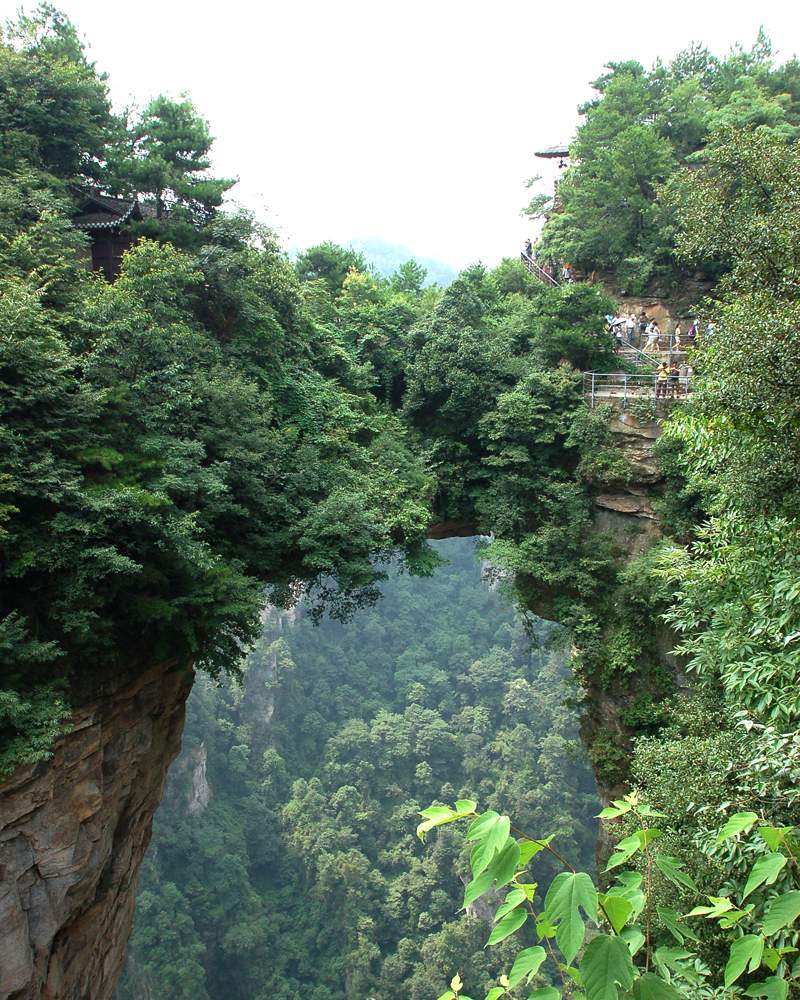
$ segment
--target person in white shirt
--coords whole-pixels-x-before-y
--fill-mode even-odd
[[[650,322],[646,328],[647,340],[643,349],[645,353],[653,353],[657,351],[659,347],[659,335],[660,331],[656,322]]]

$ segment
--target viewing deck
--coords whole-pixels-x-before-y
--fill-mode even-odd
[[[629,402],[638,399],[652,399],[657,402],[674,403],[686,398],[692,391],[692,380],[690,376],[672,378],[660,382],[654,374],[597,373],[593,372],[585,372],[583,378],[584,395],[587,403],[591,408],[604,403],[626,408]]]

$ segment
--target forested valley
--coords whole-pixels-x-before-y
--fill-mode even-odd
[[[473,539],[454,539],[435,544],[445,563],[427,580],[390,570],[378,603],[347,623],[269,612],[259,645],[249,657],[241,685],[199,683],[191,699],[183,750],[159,816],[139,896],[137,925],[120,997],[239,997],[345,996],[428,997],[432,973],[444,978],[455,962],[488,989],[501,966],[501,957],[484,952],[484,923],[459,917],[463,887],[454,873],[463,868],[461,837],[445,837],[427,857],[414,834],[419,810],[434,798],[447,801],[469,788],[496,809],[512,799],[522,803],[518,819],[525,828],[556,828],[566,851],[592,870],[596,835],[597,792],[577,737],[577,704],[566,664],[568,652],[544,622],[522,620],[495,587],[482,579]]]
[[[800,685],[800,424],[800,62],[778,63],[765,36],[720,58],[697,45],[651,68],[615,62],[594,85],[556,194],[533,190],[528,215],[545,219],[537,253],[576,268],[579,281],[544,284],[513,256],[491,269],[475,263],[441,288],[412,260],[382,274],[357,250],[325,241],[290,258],[270,231],[224,202],[234,180],[212,176],[210,127],[188,99],[156,98],[136,112],[117,113],[71,22],[48,4],[6,26],[0,50],[0,492],[0,777],[47,770],[74,707],[161,662],[198,672],[184,742],[142,871],[135,930],[118,1000],[395,999],[788,1000],[800,983]],[[582,374],[620,369],[604,320],[627,295],[681,296],[690,287],[703,335],[692,346],[693,394],[668,410],[637,399],[624,420],[653,430],[659,475],[650,492],[658,529],[642,547],[605,530],[593,503],[602,491],[637,486],[637,471],[613,434],[614,408],[585,405]],[[92,270],[98,217],[125,235],[125,253]]]

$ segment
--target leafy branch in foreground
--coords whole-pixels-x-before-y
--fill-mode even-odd
[[[489,809],[479,814],[473,800],[458,800],[453,808],[436,804],[423,811],[417,834],[423,842],[428,831],[446,824],[470,820],[465,839],[472,844],[470,858],[472,878],[465,888],[463,908],[491,892],[498,900],[486,948],[519,933],[520,948],[511,966],[484,1000],[528,995],[528,1000],[558,1000],[562,995],[587,1000],[675,1000],[721,992],[725,996],[786,1000],[790,986],[800,986],[797,921],[800,914],[797,828],[770,826],[754,811],[731,815],[716,835],[715,847],[732,840],[743,842],[754,860],[742,885],[736,882],[729,895],[707,896],[708,904],[697,905],[686,914],[655,904],[655,872],[682,891],[699,891],[679,859],[653,848],[662,831],[649,823],[663,815],[631,793],[602,810],[598,817],[609,822],[621,819],[635,831],[619,840],[605,870],[615,881],[603,893],[588,873],[576,871],[551,843],[553,836],[536,839],[514,829],[509,818]],[[699,954],[700,936],[684,921],[696,917],[716,924],[729,941],[727,963],[716,975]],[[550,852],[563,867],[541,901],[527,867],[540,852]],[[459,973],[438,1000],[466,1000]],[[642,871],[621,868],[634,860]]]

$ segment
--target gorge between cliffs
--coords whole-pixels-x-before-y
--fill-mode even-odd
[[[289,967],[300,980],[311,975],[269,911],[299,893],[319,906],[305,932],[342,921],[349,902],[335,896],[321,907],[323,872],[298,860],[287,874],[278,860],[321,837],[328,852],[356,840],[354,813],[389,801],[394,812],[385,840],[399,836],[398,824],[424,800],[466,785],[495,798],[508,751],[528,757],[524,781],[539,788],[526,820],[531,828],[555,830],[579,863],[592,868],[594,852],[608,857],[592,816],[620,790],[600,773],[597,789],[576,734],[580,722],[588,747],[597,729],[628,738],[619,713],[632,698],[629,690],[581,692],[571,679],[566,634],[541,620],[519,618],[501,591],[509,586],[475,556],[476,537],[434,543],[445,566],[417,582],[391,570],[377,606],[342,625],[329,618],[317,627],[304,614],[301,636],[295,638],[297,611],[265,610],[262,635],[241,680],[222,689],[204,679],[173,777],[139,895],[141,920],[119,991],[141,868],[170,765],[178,752],[193,670],[175,663],[158,664],[129,680],[116,678],[77,711],[51,762],[21,768],[2,788],[4,879],[2,989],[7,997],[138,998],[165,995],[171,981],[192,985],[195,997],[247,997],[272,975],[282,981]],[[660,425],[619,412],[610,421],[615,443],[636,472],[624,485],[594,493],[594,523],[632,557],[660,537],[652,502],[662,482],[653,451]],[[376,939],[388,976],[401,959],[386,952],[388,941],[412,937],[419,921],[447,922],[459,904],[445,895],[428,913],[421,898],[402,931],[389,920]],[[351,932],[329,938],[332,986],[345,961],[356,996],[376,955],[353,947]],[[431,965],[417,953],[403,956],[404,989],[424,992]],[[217,937],[214,910],[225,911],[224,924],[252,937],[242,952]],[[313,815],[319,823],[327,816],[331,829],[310,833],[304,825]],[[362,845],[363,879],[379,861]],[[461,729],[465,742],[436,745]],[[483,933],[480,908],[472,934]],[[408,844],[408,829],[391,851]],[[538,767],[551,776],[543,785]]]
[[[134,25],[106,4],[95,58],[79,28],[49,1],[7,23],[0,34],[0,1000],[798,1000],[800,991],[800,368],[800,60],[779,59],[765,30],[719,55],[697,42],[646,67],[634,51],[589,71],[538,29],[559,10],[524,5],[514,12],[429,5],[420,21],[380,5],[263,5],[174,21],[177,7],[144,0]],[[508,86],[506,53],[537,38],[530,87]],[[353,229],[358,217],[420,247],[448,247],[445,262]],[[132,104],[101,66],[101,51],[146,95]],[[586,8],[599,37],[624,18],[617,10]],[[211,86],[215,128],[184,90]],[[564,84],[547,103],[543,66],[550,58]],[[445,104],[440,63],[454,71]],[[509,211],[508,170],[520,181]]]

